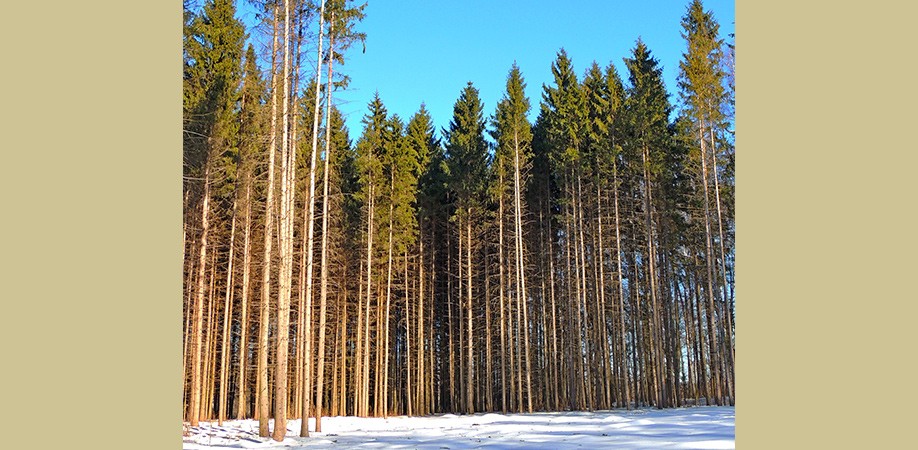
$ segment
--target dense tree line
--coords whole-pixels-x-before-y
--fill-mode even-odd
[[[315,430],[326,415],[378,416],[448,412],[577,410],[734,403],[734,185],[732,48],[719,37],[718,23],[698,0],[691,1],[681,22],[687,47],[679,66],[679,105],[670,104],[659,62],[640,38],[624,61],[628,74],[594,63],[579,77],[563,48],[550,67],[554,81],[543,87],[534,124],[527,120],[533,105],[525,93],[525,78],[514,63],[506,78],[506,93],[490,114],[471,81],[460,91],[448,126],[438,132],[424,104],[407,120],[389,112],[378,94],[369,104],[359,136],[353,141],[332,94],[348,82],[338,69],[347,49],[365,38],[355,30],[365,7],[345,0],[254,2],[264,23],[250,35],[237,18],[233,0],[211,0],[199,9],[186,4],[184,44],[184,151],[183,196],[184,288],[183,417],[194,426],[201,420],[258,418],[261,434],[284,438],[287,418],[316,417]],[[316,67],[302,67],[313,50]]]

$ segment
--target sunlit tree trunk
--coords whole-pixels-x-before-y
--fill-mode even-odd
[[[192,337],[193,341],[192,350],[192,366],[190,386],[190,397],[188,414],[190,425],[194,427],[198,426],[200,414],[202,377],[201,369],[202,351],[203,315],[205,288],[205,269],[207,257],[207,252],[209,225],[210,170],[210,163],[206,162],[204,179],[204,191],[202,203],[201,227],[202,231],[198,250],[199,260],[198,264],[197,287],[195,301]]]
[[[322,39],[323,35],[325,1],[323,1],[320,8],[318,42],[316,68],[315,95],[314,103],[310,161],[309,168],[309,187],[307,199],[308,218],[306,237],[305,314],[306,318],[302,335],[305,340],[304,352],[303,387],[301,391],[303,396],[302,404],[300,436],[305,437],[309,435],[308,424],[313,396],[312,385],[312,325],[313,277],[314,247],[315,202],[315,183],[317,163],[318,131],[320,108],[321,65],[323,57]]]
[[[246,172],[245,213],[245,224],[243,236],[243,264],[242,287],[240,311],[239,368],[237,396],[237,409],[236,418],[241,419],[248,417],[247,375],[248,355],[248,305],[250,289],[251,255],[251,210],[252,172]]]
[[[328,231],[329,207],[330,200],[329,195],[329,179],[331,152],[330,140],[331,132],[330,124],[333,83],[332,82],[334,46],[334,38],[332,25],[329,29],[328,65],[326,105],[325,150],[323,181],[323,209],[320,272],[320,300],[318,354],[316,389],[316,432],[321,432],[321,424],[324,388],[325,344],[327,303],[328,266]],[[334,14],[332,14],[331,23],[334,24]]]
[[[275,157],[277,128],[277,106],[278,98],[277,89],[276,56],[278,44],[278,7],[275,3],[273,10],[273,28],[272,61],[271,68],[272,74],[271,127],[268,152],[269,156],[267,192],[265,214],[264,254],[259,322],[258,358],[257,377],[257,414],[259,422],[259,436],[268,438],[269,432],[269,415],[268,356],[268,345],[269,332],[271,264],[274,224]]]
[[[224,306],[223,326],[221,347],[220,394],[218,410],[218,423],[221,427],[226,418],[227,400],[227,392],[229,385],[229,378],[228,374],[231,350],[229,345],[230,337],[230,326],[232,317],[233,301],[233,272],[235,229],[237,205],[237,201],[234,200],[229,247],[226,287],[226,292]]]

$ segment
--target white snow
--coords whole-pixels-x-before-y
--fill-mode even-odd
[[[692,407],[663,410],[648,409],[584,412],[562,412],[523,414],[487,414],[459,415],[449,414],[425,417],[400,416],[387,418],[323,417],[323,433],[311,432],[308,438],[299,438],[300,420],[288,420],[288,437],[282,443],[258,436],[258,422],[253,420],[225,421],[223,427],[203,422],[184,438],[183,448],[187,450],[246,449],[315,449],[338,448],[383,449],[462,449],[485,448],[503,449],[538,448],[564,449],[573,448],[662,448],[685,449],[735,449],[735,407]],[[314,419],[310,419],[310,430],[314,430]]]

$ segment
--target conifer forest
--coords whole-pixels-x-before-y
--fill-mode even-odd
[[[525,96],[526,77],[515,63],[492,74],[507,86],[495,109],[486,108],[473,81],[456,89],[452,115],[440,130],[423,104],[408,118],[389,112],[379,93],[362,110],[362,129],[348,129],[334,97],[349,84],[347,53],[360,53],[368,36],[360,31],[366,4],[349,0],[242,0],[258,11],[258,29],[239,20],[235,0],[207,0],[196,4],[185,0],[183,33],[183,420],[194,427],[201,421],[257,419],[261,436],[284,440],[287,420],[306,417],[298,436],[321,430],[323,416],[381,417],[446,413],[572,411],[735,404],[734,45],[720,36],[718,20],[697,0],[681,2],[683,49],[677,81],[671,93],[663,86],[661,62],[637,35],[630,54],[620,55],[627,72],[593,62],[580,74],[563,48],[545,66],[553,81],[543,85],[538,99]]]

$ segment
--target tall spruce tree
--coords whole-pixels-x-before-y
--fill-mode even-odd
[[[649,351],[651,381],[656,407],[663,408],[667,403],[663,374],[662,330],[661,317],[662,294],[658,281],[659,263],[657,253],[656,206],[654,195],[666,152],[670,143],[668,117],[671,109],[662,79],[662,68],[641,39],[638,39],[631,58],[624,58],[630,74],[625,103],[627,142],[631,152],[640,161],[642,186],[641,191],[644,227],[644,253],[641,259],[648,287],[645,295],[649,296],[651,316]]]
[[[385,150],[388,113],[377,92],[368,106],[369,111],[362,120],[364,127],[363,132],[357,143],[357,166],[359,189],[354,195],[363,205],[363,217],[366,223],[363,233],[366,244],[366,250],[364,254],[366,267],[362,287],[365,300],[361,306],[358,318],[363,336],[358,336],[359,379],[356,402],[358,416],[370,415],[370,368],[371,343],[370,339],[371,307],[374,295],[378,289],[377,276],[374,272],[374,263],[377,258],[378,250],[374,248],[375,237],[380,230],[377,204],[386,186],[383,170],[382,157]],[[382,387],[378,375],[374,381],[374,415],[381,415],[379,396]],[[377,359],[374,372],[378,374],[380,350],[377,346]],[[375,320],[377,337],[379,334],[379,320]],[[380,309],[377,295],[377,318]]]
[[[568,356],[562,363],[569,372],[562,377],[567,380],[568,406],[572,408],[585,408],[588,400],[585,372],[590,366],[584,362],[586,356],[584,340],[585,272],[582,255],[583,240],[579,229],[583,222],[579,218],[581,178],[583,174],[584,130],[586,123],[587,110],[584,95],[570,60],[565,50],[561,49],[551,67],[554,86],[543,85],[542,107],[545,123],[545,134],[548,158],[560,188],[559,204],[563,218],[562,232],[564,253],[563,283],[568,292],[562,296],[570,302],[562,311],[568,326],[563,328],[573,335],[562,336],[568,346],[563,353]]]
[[[461,403],[466,414],[474,412],[474,364],[473,327],[474,263],[472,259],[472,240],[481,206],[488,163],[488,145],[484,138],[485,124],[483,116],[483,105],[479,98],[479,91],[469,82],[460,95],[453,108],[453,116],[448,129],[444,131],[447,155],[447,163],[450,167],[450,184],[455,196],[455,219],[457,226],[457,235],[465,254],[459,254],[459,277],[466,292],[460,292],[460,298],[464,297],[465,325],[464,331],[465,371]]]
[[[526,284],[526,263],[523,231],[524,207],[528,174],[527,168],[531,155],[532,132],[527,117],[530,107],[529,99],[524,94],[525,84],[519,69],[514,63],[507,77],[506,92],[499,104],[495,115],[493,136],[497,144],[495,164],[504,164],[509,166],[508,176],[512,179],[512,208],[514,221],[513,225],[514,271],[512,277],[515,281],[514,291],[517,310],[524,312],[520,325],[523,330],[523,345],[521,359],[525,361],[525,369],[520,365],[520,372],[525,370],[526,388],[526,411],[533,412],[532,371],[530,358],[531,352],[529,335],[528,304],[529,296]],[[505,309],[501,305],[501,318]],[[522,372],[517,377],[522,380]]]

